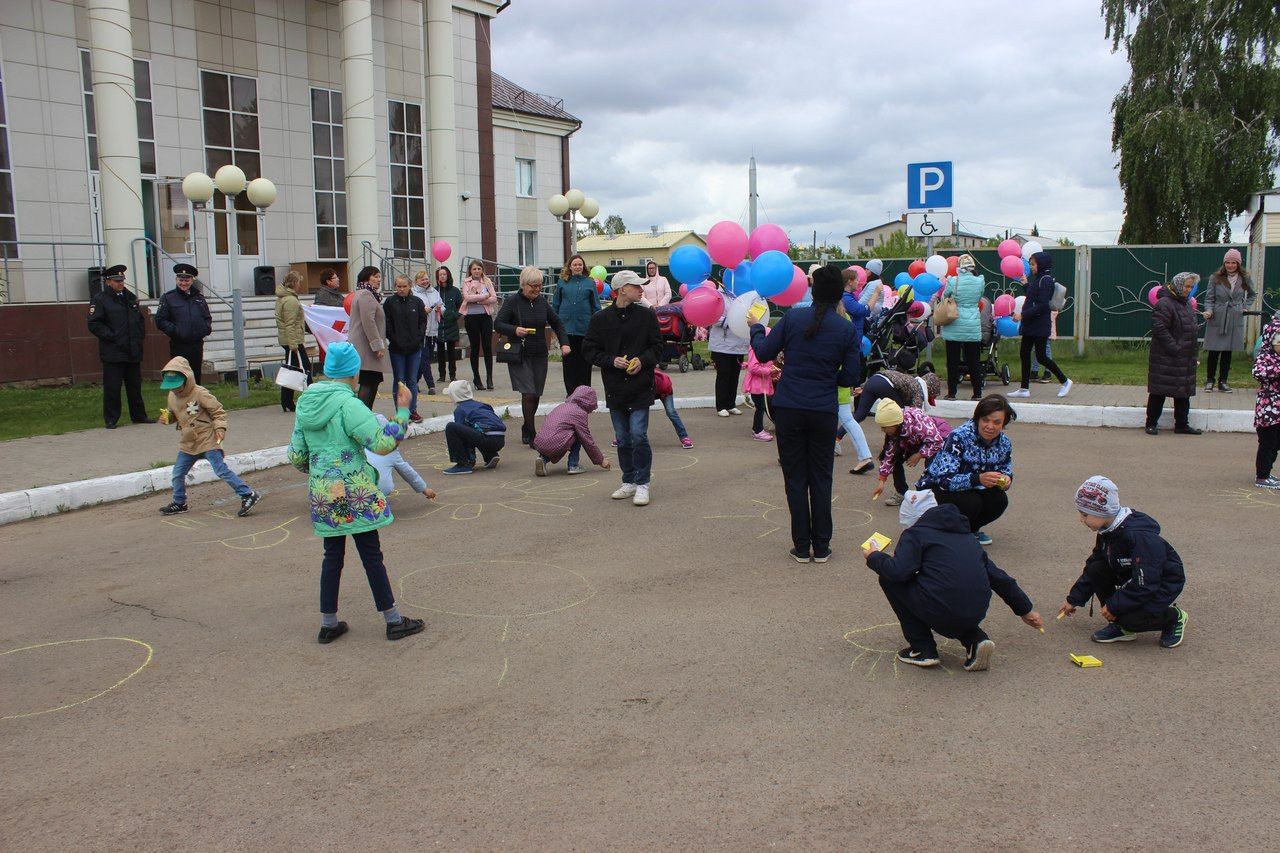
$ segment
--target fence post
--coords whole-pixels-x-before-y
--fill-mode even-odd
[[[1091,302],[1091,281],[1090,248],[1086,246],[1077,246],[1075,254],[1076,276],[1076,299],[1074,323],[1074,334],[1076,339],[1077,355],[1082,357],[1085,353]]]
[[[1265,313],[1265,246],[1259,242],[1253,242],[1251,233],[1251,242],[1247,244],[1248,260],[1248,272],[1256,284],[1257,290],[1258,310]],[[1260,316],[1245,316],[1245,339],[1247,351],[1252,352],[1252,346],[1261,332],[1265,318]],[[1246,306],[1246,310],[1252,310],[1252,306]]]

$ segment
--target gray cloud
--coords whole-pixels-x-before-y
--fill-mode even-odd
[[[745,221],[748,156],[759,160],[762,220],[779,223],[800,243],[830,234],[832,241],[898,214],[905,203],[905,163],[946,158],[956,162],[956,213],[963,222],[1062,229],[1079,242],[1108,242],[1120,226],[1123,204],[1110,147],[1110,103],[1129,73],[1123,54],[1111,54],[1096,4],[1065,0],[1028,4],[982,0],[917,4],[815,0],[801,6],[772,2],[586,2],[582,0],[517,0],[493,22],[494,69],[528,88],[564,98],[566,108],[585,122],[572,144],[574,182],[638,230],[650,226],[707,228],[722,218]],[[970,224],[971,230],[994,234],[995,226]]]

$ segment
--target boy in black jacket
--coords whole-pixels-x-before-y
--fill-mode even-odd
[[[862,550],[868,566],[879,575],[882,590],[897,615],[905,638],[911,644],[896,655],[900,662],[927,668],[940,664],[934,633],[959,640],[966,647],[965,671],[988,670],[995,644],[981,628],[993,591],[1029,626],[1040,629],[1044,622],[1016,581],[992,562],[972,534],[967,518],[954,505],[946,504],[929,509],[902,536],[892,556],[866,547]]]
[[[1159,523],[1145,514],[1120,505],[1117,486],[1107,477],[1093,476],[1079,487],[1075,500],[1083,523],[1097,534],[1094,549],[1086,561],[1084,571],[1068,593],[1058,618],[1070,615],[1096,595],[1102,604],[1102,614],[1109,624],[1092,634],[1093,641],[1103,643],[1134,640],[1139,632],[1160,631],[1160,646],[1173,649],[1182,643],[1188,616],[1175,602],[1185,586],[1184,566],[1176,550],[1161,537]]]

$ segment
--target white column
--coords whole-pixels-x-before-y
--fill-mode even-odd
[[[134,289],[146,291],[145,251],[131,242],[145,235],[137,128],[132,38],[129,0],[88,0],[87,8],[99,160],[101,217],[107,266],[123,263],[129,267],[128,279]]]
[[[429,234],[428,245],[437,240],[447,240],[454,249],[452,261],[461,263],[460,241],[459,202],[455,132],[456,116],[454,90],[453,0],[425,0],[427,55],[426,67],[427,83],[427,123]]]
[[[370,0],[341,0],[343,90],[347,219],[347,255],[353,278],[361,262],[363,251],[362,244],[367,241],[376,251],[380,251],[378,231],[378,188],[377,184],[372,22]]]

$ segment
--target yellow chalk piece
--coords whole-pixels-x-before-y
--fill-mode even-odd
[[[171,423],[170,411],[166,408],[161,410],[159,417],[161,424],[167,425]]]
[[[860,546],[864,549],[869,549],[875,551],[882,551],[893,541],[887,536],[878,532],[873,534]]]
[[[1045,632],[1044,628],[1042,627],[1038,628],[1038,629],[1041,634],[1044,634]]]
[[[1060,620],[1066,615],[1065,612],[1059,612],[1056,617],[1057,620]]]
[[[628,362],[629,369],[638,369],[641,365],[640,359],[638,357],[634,357]]]
[[[1091,655],[1082,655],[1070,654],[1071,659],[1078,667],[1085,668],[1100,667],[1103,665],[1101,660]]]

